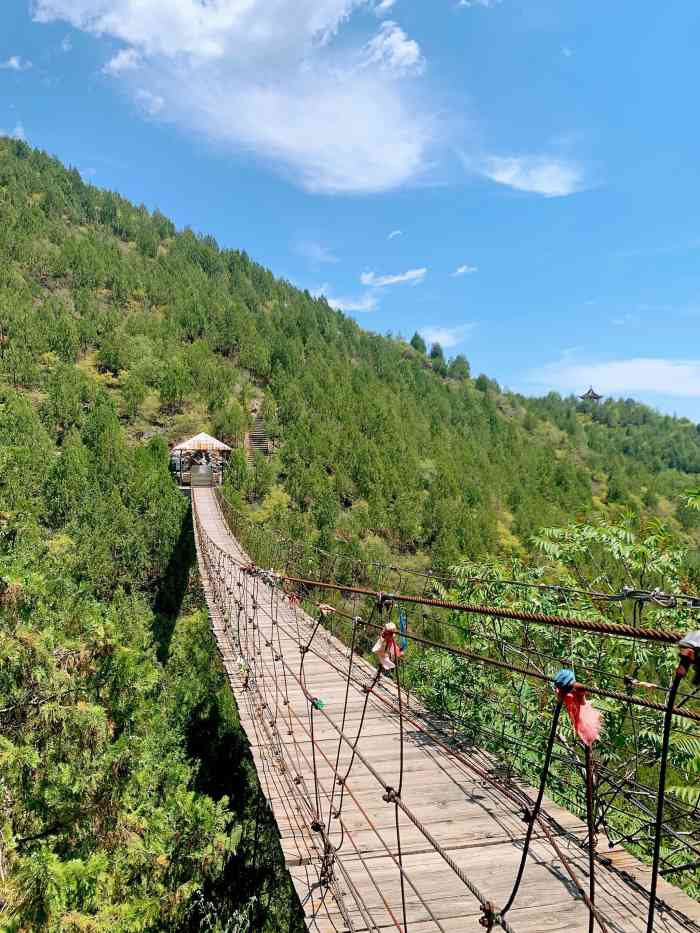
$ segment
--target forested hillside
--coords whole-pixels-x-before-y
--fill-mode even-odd
[[[80,425],[96,393],[112,402],[131,439],[145,431],[173,438],[190,430],[208,428],[231,439],[242,434],[253,394],[259,396],[271,435],[280,442],[272,468],[244,480],[250,500],[263,501],[273,490],[275,507],[289,507],[310,533],[368,544],[381,542],[405,554],[430,553],[435,564],[503,549],[527,549],[530,536],[542,523],[552,524],[609,503],[641,504],[689,523],[677,506],[689,473],[700,472],[700,434],[692,423],[659,415],[633,402],[608,402],[596,409],[554,396],[535,401],[503,393],[485,376],[472,380],[465,360],[446,366],[438,349],[426,356],[419,338],[411,344],[367,333],[325,302],[278,280],[239,251],[221,250],[211,238],[176,231],[167,218],[83,183],[80,176],[19,142],[5,141],[2,150],[2,373],[9,386],[32,394],[47,429],[59,441]]]
[[[554,395],[536,401],[505,392],[485,376],[473,379],[464,358],[447,363],[438,347],[370,334],[322,300],[277,279],[242,253],[175,226],[165,217],[84,183],[79,174],[18,141],[0,138],[0,924],[9,931],[295,930],[294,904],[258,795],[231,700],[218,671],[195,578],[187,507],[168,474],[167,442],[204,429],[239,444],[255,407],[262,412],[276,453],[249,465],[239,448],[226,476],[229,494],[257,520],[332,552],[442,570],[461,560],[531,558],[538,529],[600,516],[611,520],[626,510],[665,522],[670,534],[693,544],[700,515],[683,496],[700,474],[700,435],[694,423],[659,415],[631,401],[589,406]]]

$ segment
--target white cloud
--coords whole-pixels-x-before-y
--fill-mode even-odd
[[[339,261],[337,257],[326,247],[316,242],[312,241],[302,240],[296,244],[296,249],[297,253],[312,262],[320,264],[333,264]]]
[[[382,16],[395,6],[398,0],[379,0],[376,5],[374,11],[377,16]]]
[[[471,333],[475,326],[472,322],[454,327],[428,327],[420,329],[419,333],[428,344],[439,343],[445,349],[450,349],[462,343],[467,336]]]
[[[104,72],[115,76],[125,71],[134,70],[139,67],[141,59],[139,53],[133,48],[121,50],[107,62],[103,69]]]
[[[24,60],[18,55],[12,55],[6,60],[0,63],[0,69],[4,70],[23,71],[32,68],[32,62],[25,59]]]
[[[218,0],[204,4],[199,0],[34,0],[34,19],[39,22],[64,21],[81,30],[120,41],[142,60],[136,77],[132,68],[118,72],[133,94],[146,90],[153,98],[167,100],[167,119],[186,130],[236,151],[251,152],[268,160],[308,190],[325,193],[367,193],[393,189],[422,176],[432,163],[432,149],[439,141],[436,121],[419,96],[413,80],[407,89],[402,76],[418,72],[423,59],[417,44],[396,27],[382,31],[369,43],[333,40],[347,21],[372,0]]]
[[[461,277],[465,275],[476,273],[478,271],[478,267],[466,264],[462,264],[452,273],[452,277]]]
[[[495,182],[523,191],[535,193],[550,197],[566,196],[581,190],[584,185],[584,174],[582,168],[573,162],[549,156],[516,156],[508,157],[488,156],[481,164],[479,169],[481,173]]]
[[[403,231],[401,230],[394,230],[389,234],[387,238],[388,240],[392,240],[403,235]]]
[[[382,23],[379,33],[365,46],[366,63],[370,65],[378,65],[381,70],[399,75],[420,75],[425,71],[426,63],[418,43],[408,37],[398,24],[392,21]]]
[[[367,313],[375,311],[379,307],[379,302],[375,294],[368,292],[356,297],[336,297],[331,295],[327,284],[318,289],[311,292],[314,297],[325,297],[329,305],[335,309],[347,312],[356,312]]]
[[[370,293],[366,293],[356,298],[340,298],[328,297],[327,299],[330,305],[336,309],[349,312],[353,311],[358,312],[372,312],[376,310],[379,304],[376,296]]]
[[[153,93],[146,89],[140,88],[136,90],[135,99],[148,115],[154,116],[162,111],[165,103],[164,98],[159,95]]]
[[[405,272],[393,275],[377,275],[372,271],[366,272],[361,275],[360,280],[363,285],[375,288],[380,288],[408,282],[415,284],[422,282],[427,274],[427,268],[420,268],[418,269],[412,269]]]
[[[580,362],[565,358],[559,361],[545,365],[541,370],[530,374],[529,383],[570,392],[581,392],[592,384],[598,392],[607,395],[621,395],[627,397],[635,393],[645,393],[687,398],[700,398],[700,360],[672,360],[660,358],[636,358],[615,360],[603,362]]]
[[[72,49],[72,41],[70,36],[66,35],[63,39],[61,43],[61,50],[65,53],[69,53]]]
[[[460,0],[457,4],[457,8],[469,8],[478,7],[487,9],[492,8],[500,4],[501,0]]]

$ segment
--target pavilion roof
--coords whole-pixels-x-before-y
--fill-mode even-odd
[[[591,386],[588,391],[579,397],[583,400],[593,400],[597,401],[603,398],[597,393]]]
[[[202,432],[190,438],[182,441],[173,447],[173,451],[211,451],[215,450],[222,451],[229,451],[233,449],[221,441],[208,434]]]

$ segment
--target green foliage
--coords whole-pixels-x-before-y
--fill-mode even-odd
[[[448,374],[451,378],[461,380],[467,380],[470,376],[470,369],[468,361],[462,354],[459,354],[450,361],[448,368]]]
[[[539,525],[562,525],[571,515],[592,514],[595,504],[669,513],[692,540],[700,540],[700,525],[678,497],[700,471],[700,435],[689,422],[661,416],[636,403],[607,401],[597,407],[552,395],[538,401],[503,393],[497,383],[482,374],[472,383],[468,361],[460,354],[447,363],[440,344],[433,344],[427,364],[425,341],[416,333],[410,345],[367,333],[323,301],[278,280],[242,252],[220,249],[212,238],[176,230],[162,215],[87,185],[43,154],[2,144],[0,185],[12,218],[0,241],[6,261],[0,287],[0,312],[5,340],[0,343],[0,370],[9,384],[49,394],[42,411],[48,430],[58,435],[81,425],[90,404],[85,381],[69,374],[74,360],[86,353],[108,377],[103,383],[126,420],[169,430],[206,406],[212,424],[203,426],[239,445],[249,422],[252,397],[262,398],[261,415],[278,451],[271,477],[259,470],[244,494],[257,504],[278,481],[291,499],[289,512],[310,521],[334,548],[348,535],[381,536],[395,553],[425,555],[437,547],[438,563],[499,550],[522,554]],[[433,513],[432,503],[445,499],[449,504],[444,515]],[[149,405],[151,391],[159,393],[161,412]]]
[[[161,403],[164,409],[173,412],[180,410],[183,404],[184,399],[191,386],[189,374],[183,362],[177,359],[165,363],[159,384]]]
[[[125,334],[121,333],[110,333],[103,336],[97,356],[98,367],[103,371],[118,375],[121,370],[128,368],[129,364],[129,358],[127,350]]]
[[[147,387],[143,380],[134,372],[130,372],[123,381],[121,387],[122,396],[126,417],[131,420],[136,416],[147,395]]]
[[[411,346],[419,353],[425,355],[427,352],[427,347],[425,342],[421,335],[416,331],[410,341]]]
[[[55,457],[51,465],[42,491],[46,504],[47,519],[53,528],[60,528],[73,518],[83,516],[89,504],[92,487],[92,480],[89,455],[78,432],[73,429],[66,438],[60,456]]]
[[[241,404],[235,399],[229,399],[225,405],[216,409],[212,417],[213,428],[216,436],[229,443],[241,443],[248,426],[248,418]]]

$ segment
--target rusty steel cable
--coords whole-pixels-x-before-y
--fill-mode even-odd
[[[281,578],[290,583],[310,589],[322,589],[355,594],[376,599],[382,599],[443,609],[558,627],[610,636],[623,637],[674,645],[682,639],[683,633],[671,630],[652,628],[639,628],[621,623],[609,623],[591,619],[585,620],[532,611],[443,600],[405,594],[391,593],[316,580],[285,575]]]

